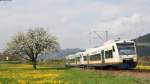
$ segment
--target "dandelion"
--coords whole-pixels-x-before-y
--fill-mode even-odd
[[[41,81],[36,81],[36,84],[42,84],[46,82],[43,80],[39,80]]]
[[[26,81],[24,80],[18,80],[18,84],[26,84]]]
[[[60,80],[59,79],[58,84],[61,84],[63,82]]]

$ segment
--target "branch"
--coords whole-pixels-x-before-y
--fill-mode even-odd
[[[31,61],[31,59],[25,57],[21,57],[27,60]]]
[[[30,59],[35,59],[33,58],[35,57],[31,56],[30,55],[26,49],[25,52],[27,55],[27,57],[28,55]]]

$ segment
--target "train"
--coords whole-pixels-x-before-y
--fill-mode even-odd
[[[132,69],[136,67],[137,63],[137,55],[136,46],[134,41],[126,40],[122,40],[118,41],[111,41],[107,42],[100,46],[93,48],[85,49],[84,51],[69,55],[65,57],[66,61],[65,65],[68,67],[92,67],[96,68],[109,67],[113,67],[121,69]]]

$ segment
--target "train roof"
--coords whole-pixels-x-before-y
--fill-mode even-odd
[[[77,52],[79,53],[73,54],[66,56],[67,59],[72,59],[76,57],[80,57],[81,53],[82,52]]]
[[[108,41],[103,44],[104,45],[116,43],[123,43],[130,42],[130,43],[135,41],[125,40],[120,40],[118,41]]]
[[[69,55],[65,57],[68,59],[73,59],[74,57],[74,55]]]
[[[118,41],[108,41],[106,42],[102,45],[95,48],[89,48],[87,49],[83,52],[78,52],[78,53],[66,56],[67,59],[72,59],[76,57],[80,57],[80,55],[87,55],[85,54],[90,53],[96,51],[101,48],[105,47],[105,46],[114,44],[119,43],[134,43],[134,41],[126,40],[122,40]]]

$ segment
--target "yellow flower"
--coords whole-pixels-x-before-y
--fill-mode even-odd
[[[40,84],[47,83],[43,80],[39,80],[41,81],[37,81],[36,84]]]
[[[26,81],[24,80],[18,80],[18,84],[26,84]]]

